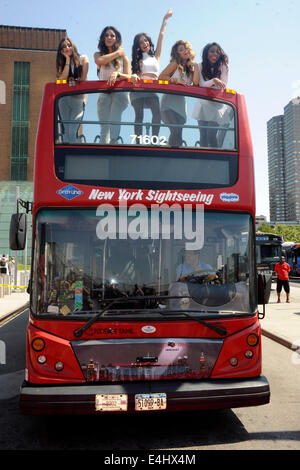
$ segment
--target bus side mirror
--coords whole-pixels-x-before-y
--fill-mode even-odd
[[[27,213],[15,213],[17,214],[12,214],[11,218],[10,227],[10,250],[24,250],[26,242],[27,226]]]
[[[257,297],[258,304],[267,304],[269,301],[271,290],[272,278],[272,274],[263,274],[259,273],[257,279],[258,296]]]

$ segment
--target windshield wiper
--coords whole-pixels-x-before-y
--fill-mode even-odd
[[[180,310],[176,311],[172,310],[150,309],[145,309],[141,310],[139,309],[137,310],[131,310],[135,313],[137,313],[141,312],[145,313],[145,310],[152,313],[157,313],[163,316],[182,315],[186,316],[190,319],[194,320],[218,333],[219,335],[224,336],[227,334],[227,330],[225,328],[214,325],[203,320],[198,317],[189,314],[188,312]],[[196,311],[196,313],[220,313],[217,311]]]
[[[223,336],[227,335],[227,330],[223,327],[219,327],[196,317],[195,317],[184,311],[180,312],[178,312],[178,314],[180,313],[189,318],[195,320],[199,323],[216,332],[221,336]]]
[[[113,299],[103,299],[109,303],[105,308],[101,310],[93,317],[86,323],[80,328],[74,331],[74,337],[80,337],[86,329],[87,329],[93,324],[102,316],[103,316],[105,312],[109,310],[114,304],[127,302],[130,301],[153,300],[154,299],[171,299],[192,298],[188,296],[160,296],[153,295],[149,296],[126,297],[121,297]]]
[[[108,304],[105,308],[100,311],[86,323],[80,328],[74,331],[74,336],[78,338],[79,337],[83,334],[84,331],[90,327],[93,323],[97,321],[98,317],[99,318],[116,303],[121,300],[123,301],[128,300],[123,298],[121,299],[116,299]]]
[[[124,297],[113,299],[105,299],[110,302],[105,308],[100,311],[86,323],[80,328],[74,331],[74,336],[78,338],[82,336],[83,332],[87,330],[91,326],[107,311],[115,304],[130,301],[152,300],[155,299],[173,299],[191,298],[193,297],[184,295],[180,296],[159,296],[151,295],[153,296]],[[172,314],[179,315],[184,315],[190,319],[194,320],[218,333],[219,335],[224,336],[227,334],[227,330],[225,328],[216,326],[209,323],[205,321],[195,317],[184,311],[172,311]],[[171,314],[162,310],[155,309],[155,313],[159,313],[160,315],[165,316]],[[135,310],[131,309],[136,313],[141,309]],[[151,312],[154,313],[154,309],[151,309]]]

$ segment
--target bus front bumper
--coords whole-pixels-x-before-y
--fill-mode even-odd
[[[119,411],[122,413],[135,413],[135,394],[167,393],[167,408],[163,411],[181,411],[211,409],[232,408],[261,405],[269,403],[270,397],[270,391],[267,379],[263,376],[245,379],[226,379],[194,381],[169,381],[118,383],[67,385],[38,385],[25,382],[21,388],[20,401],[20,412],[24,414],[82,414],[119,413],[118,411],[96,411],[96,396],[108,394],[126,394],[128,399],[127,411]]]

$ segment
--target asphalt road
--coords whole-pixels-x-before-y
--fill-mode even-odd
[[[99,456],[99,464],[103,463],[104,458],[120,451],[129,456],[136,450],[143,450],[148,454],[154,451],[168,451],[175,455],[183,451],[190,451],[196,454],[201,450],[300,450],[300,357],[283,346],[263,337],[263,372],[270,382],[271,394],[271,403],[257,407],[186,413],[161,414],[155,412],[147,415],[141,414],[133,416],[58,416],[40,417],[20,415],[18,411],[18,388],[22,380],[25,361],[25,332],[28,316],[28,312],[12,320],[0,328],[0,339],[6,343],[6,365],[0,363],[0,450],[101,450],[105,452]]]

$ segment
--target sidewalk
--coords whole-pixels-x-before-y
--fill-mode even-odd
[[[270,337],[275,340],[288,347],[291,347],[293,343],[298,343],[300,348],[300,283],[291,285],[290,303],[285,303],[285,295],[284,290],[281,295],[281,303],[277,303],[276,283],[272,283],[272,289],[269,303],[265,308],[265,318],[261,320],[261,326],[264,335]],[[0,299],[0,320],[14,312],[29,305],[29,294],[22,292],[7,295]],[[259,304],[259,310],[262,314],[262,306]]]
[[[4,319],[7,316],[23,308],[25,309],[28,304],[29,307],[29,294],[25,292],[23,290],[19,292],[15,292],[0,298],[0,321]]]
[[[23,289],[14,289],[15,280],[14,276],[7,275],[3,276],[1,274],[0,281],[0,321],[2,321],[7,317],[23,308],[29,305],[29,294],[27,294],[27,288]],[[17,275],[17,286],[28,286],[28,271],[18,270]]]
[[[292,347],[293,343],[297,343],[300,349],[300,283],[290,283],[291,292],[290,293],[290,303],[286,303],[286,296],[284,291],[282,288],[281,297],[281,303],[277,303],[276,283],[273,282],[269,303],[265,307],[265,318],[261,320],[262,333],[283,344],[288,347]],[[259,312],[262,312],[262,305],[259,305]]]

